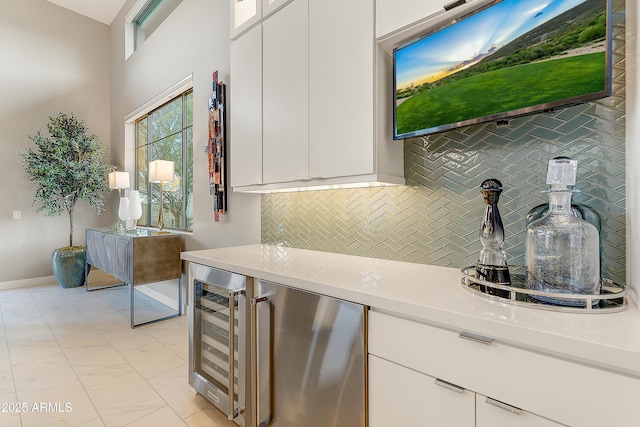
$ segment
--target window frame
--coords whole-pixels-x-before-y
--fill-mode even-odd
[[[167,18],[181,4],[183,0],[138,0],[130,10],[125,19],[125,24],[124,33],[125,43],[124,56],[126,61],[156,29],[160,27]],[[153,30],[144,36],[146,37],[140,42],[137,41],[138,37],[138,23],[141,18],[145,17],[146,13],[151,7],[153,10],[146,19],[151,17],[157,11],[164,14],[158,22],[154,24]],[[169,6],[163,8],[163,4]]]

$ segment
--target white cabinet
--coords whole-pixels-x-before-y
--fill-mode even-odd
[[[230,36],[232,40],[237,37],[252,26],[259,22],[262,16],[262,0],[230,0]]]
[[[308,0],[295,0],[262,22],[263,30],[263,175],[264,183],[286,182],[309,179],[309,87],[308,7]]]
[[[231,71],[230,104],[235,114],[230,114],[230,153],[231,171],[230,178],[232,186],[245,186],[262,184],[263,180],[262,175],[262,29],[258,24],[236,40],[232,40],[230,48],[230,67]]]
[[[428,324],[370,310],[368,319],[369,333],[368,349],[370,354],[408,368],[417,381],[423,381],[423,374],[446,381],[481,395],[476,403],[476,426],[553,426],[557,423],[564,425],[594,427],[609,425],[619,427],[640,425],[640,413],[635,409],[640,391],[640,379],[586,365],[494,341],[489,338],[443,326]],[[369,372],[369,383],[376,384],[388,374],[371,366]],[[370,410],[370,422],[374,423],[383,410],[394,411],[391,406]],[[492,404],[486,404],[486,397],[490,398]],[[401,389],[394,392],[401,394],[405,391]],[[518,411],[521,416],[513,417]]]
[[[444,11],[443,6],[454,0],[431,0],[427,1],[423,0],[376,0],[376,39],[401,29],[419,20],[424,17],[431,15],[439,11]]]
[[[471,427],[475,425],[475,394],[469,391],[444,382],[373,355],[369,355],[369,427],[410,426],[444,426]]]
[[[309,29],[309,106],[310,128],[309,150],[310,178],[317,178],[369,174],[376,172],[375,163],[374,103],[375,87],[374,81],[375,45],[373,29],[374,7],[370,0],[310,0]]]
[[[265,18],[279,9],[293,0],[262,0],[262,4],[263,16]]]
[[[374,2],[367,0],[342,1],[336,0],[263,0],[263,16],[260,23],[233,41],[231,52],[231,181],[234,191],[258,192],[284,188],[309,187],[380,182],[404,184],[403,144],[391,139],[392,104],[391,93],[391,64],[386,57],[378,59],[374,31]],[[241,153],[247,151],[261,154],[261,165],[257,167],[252,153],[247,158]],[[251,71],[240,69],[259,59],[260,65],[253,63]],[[259,115],[255,107],[257,98],[263,103]],[[251,33],[260,27],[262,40]],[[259,170],[261,180],[247,177],[248,173],[257,175]],[[240,84],[247,85],[251,90],[238,88]],[[252,38],[252,42],[243,42],[246,37]],[[261,136],[253,131],[260,128]],[[254,49],[261,48],[260,56]],[[243,94],[233,95],[238,89]]]

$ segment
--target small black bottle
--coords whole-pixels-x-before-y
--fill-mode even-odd
[[[497,204],[502,190],[502,183],[496,179],[487,179],[481,183],[481,192],[483,196],[485,204],[484,214],[479,233],[480,241],[483,247],[480,253],[478,261],[476,265],[476,277],[481,280],[507,286],[511,284],[510,275],[506,259],[506,255],[502,247],[504,240],[504,230]],[[480,291],[504,298],[510,298],[510,291],[480,285]]]

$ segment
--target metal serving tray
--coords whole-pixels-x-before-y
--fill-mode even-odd
[[[477,278],[475,266],[468,266],[461,269],[463,276],[461,283],[464,288],[473,293],[493,300],[525,307],[554,311],[580,313],[610,313],[623,311],[628,308],[628,302],[627,291],[624,285],[619,284],[605,278],[601,278],[601,292],[597,294],[572,294],[538,291],[525,288],[525,266],[509,266],[511,285],[502,285]],[[493,294],[497,293],[503,293],[509,291],[509,298]],[[563,300],[567,303],[557,302],[549,302],[549,300]]]

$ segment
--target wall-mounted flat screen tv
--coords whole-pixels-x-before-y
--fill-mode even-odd
[[[593,100],[611,95],[611,0],[503,0],[424,36],[406,45],[394,49],[394,140],[452,130],[458,127],[550,110]]]

